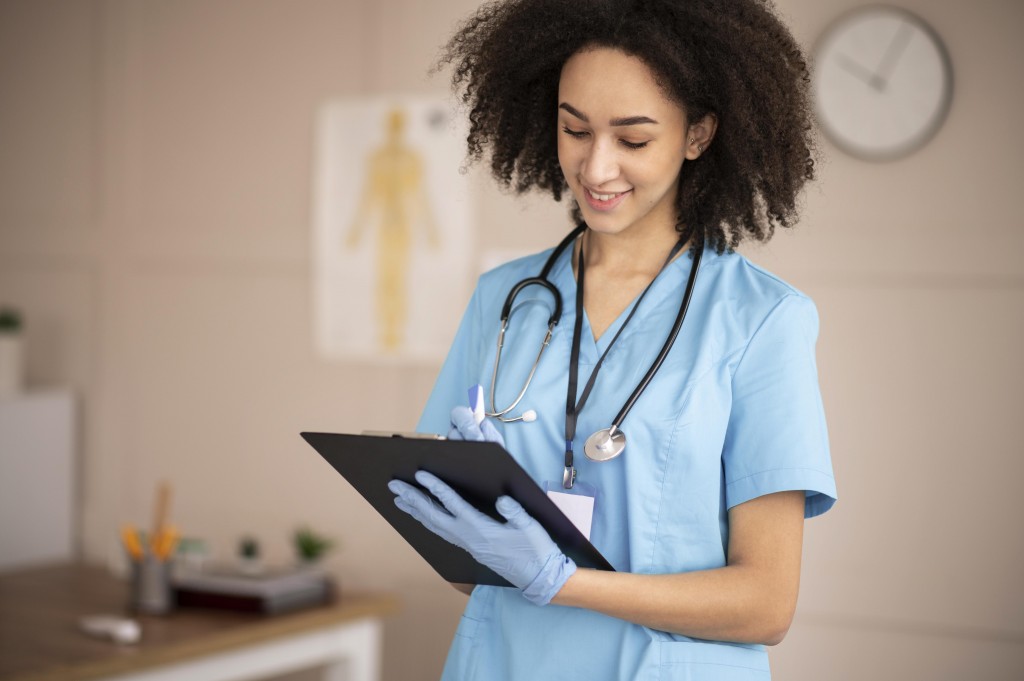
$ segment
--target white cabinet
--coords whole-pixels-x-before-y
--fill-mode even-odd
[[[75,530],[75,402],[71,392],[54,390],[25,393],[16,397],[0,397],[0,570],[73,558]]]

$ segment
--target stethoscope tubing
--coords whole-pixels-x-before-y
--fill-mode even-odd
[[[543,341],[524,386],[513,402],[503,410],[484,413],[487,417],[498,418],[506,423],[521,421],[524,417],[503,418],[506,414],[516,408],[525,395],[539,365],[540,360],[552,337],[554,327],[557,323],[557,318],[553,321],[550,321]],[[496,353],[491,383],[490,400],[493,410],[495,402],[496,381],[498,372],[501,353],[504,343],[504,338],[508,323],[507,317],[503,319],[498,338],[498,348]]]
[[[486,413],[487,417],[497,418],[506,424],[523,420],[522,416],[508,418],[504,416],[516,408],[525,395],[532,381],[544,351],[549,345],[555,327],[561,319],[562,305],[562,297],[559,291],[548,279],[550,271],[561,254],[586,228],[585,223],[580,223],[554,248],[538,276],[525,279],[517,283],[509,292],[501,311],[501,328],[498,335],[497,346],[491,383],[490,396],[491,411]],[[523,289],[534,285],[541,286],[550,292],[554,301],[554,310],[549,318],[547,332],[524,386],[513,402],[505,408],[500,410],[495,406],[496,383],[505,336],[515,299]]]
[[[655,360],[613,421],[610,429],[613,433],[620,428],[622,423],[634,405],[658,371],[672,348],[684,322],[691,299],[703,252],[703,244],[698,244],[694,249],[694,257],[683,298],[671,331]]]
[[[626,319],[594,367],[580,399],[576,400],[576,394],[580,341],[582,332],[585,266],[582,251],[579,256],[577,268],[576,314],[570,359],[565,424],[565,450],[563,476],[563,488],[572,489],[576,476],[574,446],[577,418],[593,386],[604,360],[654,284],[654,280],[643,290]],[[674,343],[683,323],[699,267],[702,249],[696,248],[688,282],[670,333],[651,367],[631,393],[611,426],[597,431],[584,442],[583,450],[588,459],[599,462],[608,461],[621,455],[626,447],[626,438],[621,429],[621,424],[655,375]],[[681,238],[672,249],[655,278],[669,265],[684,244]]]
[[[525,279],[515,284],[509,292],[501,309],[501,326],[498,336],[490,390],[491,411],[485,414],[507,423],[534,419],[528,412],[516,417],[505,416],[519,405],[531,384],[543,355],[561,318],[563,297],[548,278],[551,269],[564,250],[587,228],[585,223],[580,223],[552,251],[538,276]],[[554,309],[549,319],[546,334],[523,387],[511,404],[500,411],[495,404],[496,386],[504,340],[516,297],[528,286],[540,286],[548,290],[554,301]],[[597,461],[605,461],[618,456],[625,447],[625,439],[621,429],[622,424],[661,367],[681,331],[691,300],[703,253],[703,239],[693,247],[693,260],[682,300],[669,334],[652,364],[619,411],[609,428],[597,432],[584,444],[587,456]],[[567,389],[565,466],[562,485],[567,488],[573,487],[576,474],[574,464],[573,443],[576,419],[586,400],[605,355],[597,363],[580,400],[576,400],[576,369],[579,359],[579,338],[582,333],[583,264],[581,255],[577,304],[570,361],[570,374]],[[606,354],[633,315],[649,289],[649,284],[605,353]],[[662,268],[666,267],[682,245],[680,241],[673,249]]]

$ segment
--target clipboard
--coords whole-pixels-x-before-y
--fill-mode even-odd
[[[614,571],[612,566],[559,509],[504,448],[497,443],[458,441],[416,434],[405,435],[388,433],[365,435],[304,432],[300,435],[375,508],[435,570],[445,580],[454,584],[472,584],[512,586],[508,581],[476,561],[469,553],[439,537],[397,507],[386,483],[398,478],[423,490],[413,477],[417,470],[427,470],[447,483],[474,507],[499,521],[504,521],[493,506],[500,495],[512,496],[540,523],[563,552],[580,567]]]

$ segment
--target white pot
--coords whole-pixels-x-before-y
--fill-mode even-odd
[[[0,398],[17,396],[24,391],[23,346],[23,339],[20,334],[0,332]]]

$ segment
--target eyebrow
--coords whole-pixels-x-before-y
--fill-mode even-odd
[[[631,117],[615,118],[608,122],[613,127],[629,126],[641,124],[657,124],[657,121],[646,116],[629,116]],[[589,118],[567,103],[563,102],[558,107],[566,111],[575,117],[585,122],[589,123]]]

